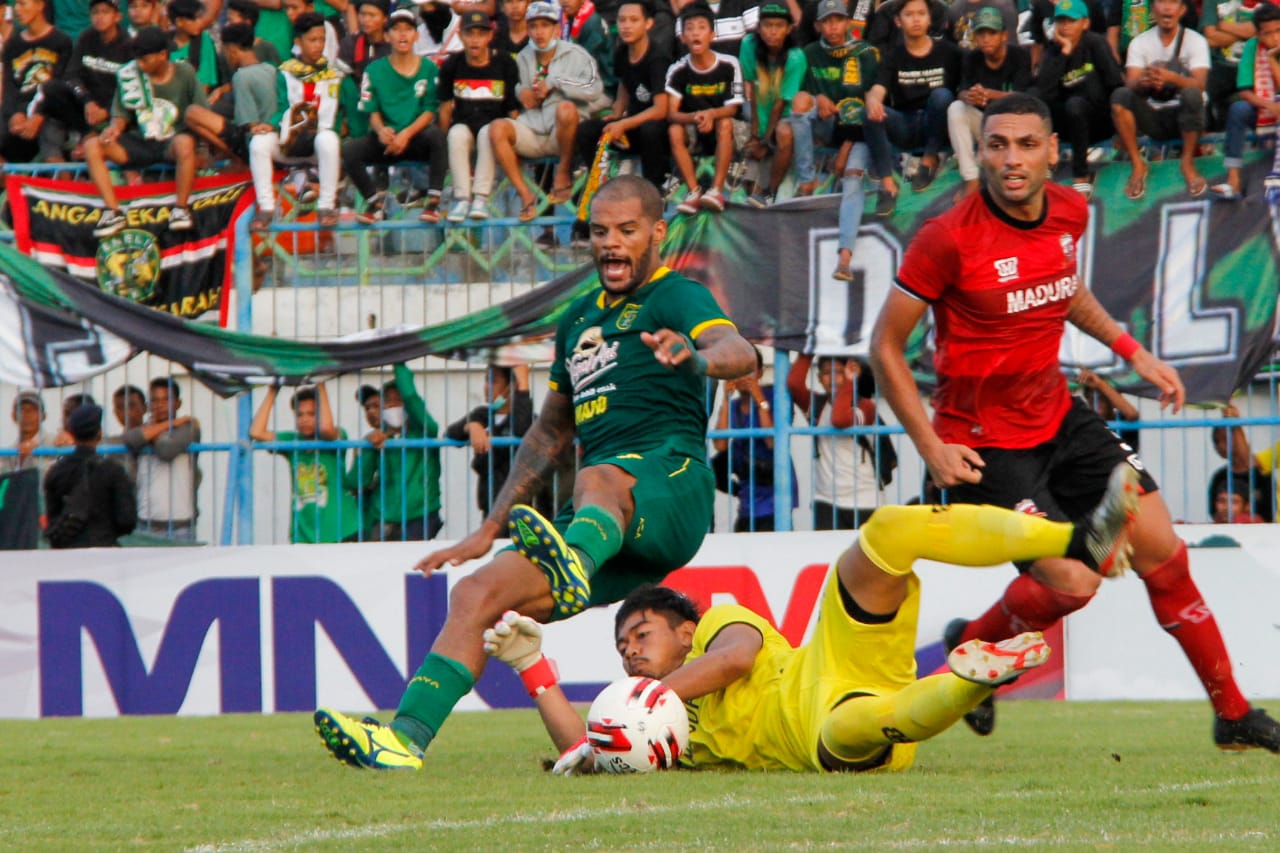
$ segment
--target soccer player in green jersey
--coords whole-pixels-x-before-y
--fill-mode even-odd
[[[656,582],[694,556],[710,525],[715,480],[705,461],[705,379],[735,379],[755,369],[755,353],[704,287],[661,265],[659,251],[666,229],[659,192],[645,179],[624,175],[605,184],[591,202],[590,231],[600,287],[571,305],[558,326],[550,388],[538,418],[525,435],[509,476],[481,527],[456,545],[428,555],[416,567],[425,573],[485,556],[505,527],[515,543],[452,588],[447,619],[429,654],[408,685],[394,720],[388,726],[322,708],[315,713],[316,727],[329,751],[350,766],[374,769],[420,769],[423,752],[458,701],[473,685],[487,662],[480,635],[509,609],[543,621],[565,619],[589,606],[617,601],[643,582]],[[551,522],[526,505],[555,471],[561,456],[571,451],[577,437],[582,453],[572,504]],[[521,674],[531,693],[555,679],[548,667],[532,667]]]

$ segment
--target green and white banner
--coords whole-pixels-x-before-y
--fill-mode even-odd
[[[1230,204],[1188,196],[1176,162],[1153,163],[1145,200],[1135,203],[1124,198],[1125,164],[1110,164],[1099,171],[1090,227],[1079,246],[1081,280],[1139,341],[1181,370],[1191,402],[1219,403],[1250,379],[1273,353],[1280,264],[1280,209],[1265,203],[1261,186],[1271,163],[1254,154],[1245,168],[1247,198]],[[291,384],[430,355],[479,358],[495,346],[549,335],[568,302],[595,285],[595,271],[588,265],[506,303],[433,326],[313,343],[243,334],[182,320],[45,267],[11,249],[0,247],[0,299],[11,300],[21,320],[0,324],[0,379],[29,387],[72,382],[116,362],[131,346],[185,364],[198,379],[225,395],[278,378]],[[871,330],[910,239],[922,222],[951,206],[958,178],[950,170],[925,194],[904,192],[893,219],[865,218],[853,257],[854,281],[833,280],[837,251],[837,195],[802,199],[759,210],[733,205],[725,214],[675,218],[663,250],[669,265],[707,284],[747,337],[786,349],[865,354]],[[1109,350],[1070,329],[1063,343],[1063,364],[1088,367],[1109,376],[1123,391],[1150,393]],[[59,349],[43,340],[41,329],[59,326],[77,341],[73,365],[58,367]],[[927,386],[930,372],[929,328],[921,326],[913,338],[913,362],[919,378]],[[1200,169],[1214,179],[1221,159],[1203,159]]]

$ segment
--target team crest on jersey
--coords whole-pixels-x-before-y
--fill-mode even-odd
[[[636,304],[628,303],[623,309],[616,321],[616,327],[620,330],[624,331],[629,329],[633,324],[639,313],[641,306]]]
[[[1018,279],[1018,259],[1016,256],[1008,258],[1000,259],[993,262],[998,278],[999,283],[1004,283]]]
[[[592,326],[582,331],[572,352],[566,360],[566,366],[575,392],[590,384],[608,371],[617,366],[618,340],[611,343],[605,343],[602,329],[598,326]]]
[[[1060,234],[1060,243],[1065,261],[1074,263],[1075,259],[1075,242],[1071,235],[1067,233]]]

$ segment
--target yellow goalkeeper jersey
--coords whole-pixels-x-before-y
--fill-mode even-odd
[[[809,643],[795,649],[765,618],[740,605],[717,605],[708,609],[698,624],[686,663],[703,655],[719,633],[731,624],[748,624],[760,632],[764,642],[749,673],[722,689],[687,703],[691,726],[689,759],[694,766],[727,765],[756,769],[822,770],[817,751],[822,724],[829,712],[846,698],[858,694],[882,695],[898,691],[916,678],[914,650],[919,602],[919,579],[910,574],[908,595],[892,622],[870,625],[857,622],[846,613],[841,600],[835,566],[830,569],[821,599],[819,620]],[[886,769],[903,769],[913,762],[916,744],[895,744]]]

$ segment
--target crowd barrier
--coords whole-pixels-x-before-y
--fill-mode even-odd
[[[272,546],[185,550],[133,549],[31,553],[7,564],[0,581],[0,718],[310,711],[320,703],[358,712],[392,707],[444,621],[450,587],[479,561],[426,578],[408,570],[427,547],[418,542],[362,545]],[[1131,575],[1105,583],[1096,599],[1049,636],[1055,652],[1050,665],[1006,689],[1008,696],[1077,699],[1194,699],[1204,693],[1175,643],[1156,626],[1140,581]],[[767,617],[795,644],[811,633],[819,594],[830,562],[850,543],[853,533],[712,534],[686,568],[669,576],[668,583],[693,595],[703,606],[735,600]],[[1272,604],[1280,598],[1280,530],[1272,526],[1226,527],[1188,525],[1177,528],[1190,547],[1192,570],[1224,633],[1242,690],[1251,698],[1280,696],[1280,645]],[[994,601],[1015,573],[1011,565],[976,570],[923,562],[917,566],[923,588],[916,656],[922,675],[944,666],[940,632],[949,618],[976,616]],[[598,608],[546,629],[545,650],[558,664],[565,690],[573,700],[588,700],[606,683],[623,675],[612,642],[612,608]],[[529,706],[528,695],[509,668],[495,663],[458,707],[463,710]]]
[[[335,234],[356,248],[326,254],[271,242],[267,251],[275,257],[288,256],[272,275],[255,281],[250,239],[237,239],[233,327],[258,334],[306,340],[366,334],[397,325],[428,324],[472,314],[529,291],[554,272],[585,261],[585,250],[565,244],[571,214],[520,226],[500,221],[458,229],[418,227],[412,210],[408,218],[365,228],[340,227]],[[176,373],[183,389],[184,413],[198,417],[204,430],[198,449],[204,475],[198,494],[197,540],[215,545],[288,542],[290,489],[284,464],[247,438],[247,428],[261,393],[224,401],[183,376],[183,368],[144,354],[130,363],[76,387],[44,392],[49,414],[44,429],[55,433],[60,402],[73,392],[88,391],[107,405],[114,389],[128,383],[145,389],[149,378]],[[1195,409],[1173,416],[1146,400],[1139,401],[1142,456],[1161,483],[1175,518],[1189,522],[1208,521],[1208,477],[1224,463],[1213,451],[1209,429],[1227,423],[1244,426],[1255,451],[1270,449],[1280,438],[1280,408],[1274,373],[1264,369],[1242,392],[1239,419],[1224,420],[1212,409]],[[781,505],[789,501],[790,458],[798,481],[799,499],[792,513],[778,517],[778,529],[812,528],[813,442],[828,430],[805,425],[798,415],[789,423],[782,419],[773,429],[775,495]],[[484,401],[484,368],[444,357],[430,357],[411,364],[417,385],[441,429]],[[469,449],[438,438],[397,443],[395,451],[441,450],[444,537],[460,538],[479,521]],[[359,386],[390,380],[390,369],[340,377],[328,382],[336,421],[348,433],[347,448],[364,447],[359,438],[368,429],[354,395]],[[854,429],[851,435],[891,434],[900,465],[882,500],[901,503],[920,497],[923,472],[915,451],[895,424]],[[500,362],[534,361],[532,394],[536,408],[545,389],[548,348],[544,344],[487,354]],[[784,389],[785,355],[766,348],[767,382],[774,384],[774,412],[791,411]],[[868,320],[866,305],[858,317],[847,294],[849,313],[834,325],[822,316],[820,332],[859,336]],[[480,241],[491,266],[480,266],[465,247],[446,248],[443,262],[427,261],[455,232]],[[0,455],[13,452],[14,426],[6,413],[18,388],[0,386]],[[316,236],[311,225],[290,218],[274,224],[271,238]],[[716,530],[732,530],[736,512],[735,499],[719,493],[715,520]],[[438,246],[409,251],[393,237],[445,234]],[[1195,304],[1168,306],[1187,322],[1219,322]],[[291,429],[287,392],[277,405],[274,429]],[[1099,185],[1113,184],[1124,164],[1105,166]],[[499,241],[512,265],[496,276]],[[556,236],[540,254],[527,248],[549,233]],[[714,433],[742,441],[759,432]],[[955,177],[949,172],[938,181],[940,194]],[[919,208],[922,200],[907,198],[900,208]],[[722,396],[709,396],[709,412],[721,403]],[[106,433],[119,431],[108,413]],[[868,234],[881,226],[867,221]],[[304,445],[275,444],[281,450]]]

